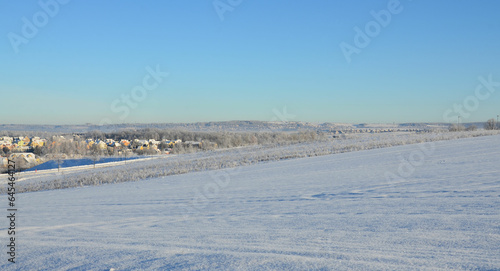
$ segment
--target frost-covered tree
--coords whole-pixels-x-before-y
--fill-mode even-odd
[[[48,152],[48,150],[46,146],[37,146],[33,149],[33,153],[38,156],[43,156],[47,154]]]
[[[451,126],[450,124],[449,131],[453,132],[462,131],[466,130],[465,129],[465,127],[463,125],[457,124],[452,124]]]
[[[484,128],[487,130],[495,130],[495,119],[491,118],[493,119],[490,119],[485,123]]]
[[[471,125],[467,127],[466,130],[467,131],[476,131],[477,129],[477,127],[475,125]]]

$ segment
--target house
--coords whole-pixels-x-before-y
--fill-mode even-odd
[[[107,144],[103,141],[99,140],[95,142],[96,143],[93,143],[97,145],[97,149],[104,150],[108,149],[107,148]]]
[[[122,145],[120,143],[116,142],[111,142],[113,143],[109,144],[110,147],[117,148],[121,148]]]
[[[30,140],[29,137],[27,141],[25,141],[25,138],[22,138],[24,139],[18,141],[17,144],[18,146],[23,147],[27,146],[30,144]]]
[[[162,142],[162,143],[166,144],[169,148],[173,148],[175,144],[175,141],[172,141],[167,139],[163,139]]]
[[[34,163],[36,162],[36,158],[34,154],[32,153],[14,153],[10,155],[9,156],[8,160],[14,160],[19,161],[20,159],[28,163]]]
[[[197,141],[185,141],[184,144],[190,146],[197,147],[201,147],[202,145],[202,143]]]
[[[106,150],[108,145],[107,144],[106,142],[100,140],[94,141],[90,139],[87,139],[86,141],[87,145],[87,149],[89,149],[96,145],[96,148],[100,150]]]
[[[159,146],[161,143],[161,141],[153,140],[155,139],[151,139],[150,138],[149,143],[150,148],[152,148],[156,150],[157,150]]]
[[[16,144],[20,141],[22,141],[22,138],[20,137],[13,137],[12,143],[15,144]]]
[[[145,149],[149,149],[149,142],[148,140],[144,140],[134,139],[134,143],[136,144],[137,148],[138,149],[142,150]]]
[[[113,146],[111,145],[115,143],[116,142],[112,139],[106,139],[105,142],[108,146]]]
[[[30,144],[31,147],[34,148],[39,147],[43,147],[45,145],[46,141],[45,139],[36,138],[32,138]]]
[[[13,139],[12,137],[2,136],[4,137],[0,137],[0,141],[4,141],[12,143]]]
[[[154,145],[158,145],[162,142],[160,141],[158,141],[154,139],[150,139],[149,142],[149,144]]]
[[[9,149],[13,146],[12,145],[11,141],[2,140],[4,141],[0,141],[0,146],[1,148],[6,147],[10,148]]]
[[[95,143],[93,139],[86,139],[85,141],[87,149],[90,149],[94,143]]]
[[[119,142],[122,146],[127,147],[130,145],[130,141],[123,139],[122,138]]]

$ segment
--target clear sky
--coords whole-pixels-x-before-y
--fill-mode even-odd
[[[320,122],[368,122],[381,123],[404,122],[439,122],[455,120],[460,113],[463,121],[484,121],[500,113],[500,59],[500,1],[426,0],[335,1],[325,0],[296,1],[292,0],[126,1],[69,0],[13,1],[1,0],[0,7],[0,123],[49,124],[184,122],[237,120],[281,120],[285,110],[288,115],[285,120]],[[490,84],[481,83],[480,76]]]

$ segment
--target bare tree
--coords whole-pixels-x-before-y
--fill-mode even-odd
[[[93,144],[90,148],[89,150],[93,161],[94,169],[96,165],[96,162],[100,160],[103,155],[103,150],[99,148],[97,144]]]
[[[449,131],[454,132],[460,131],[464,131],[465,129],[465,127],[463,125],[459,124],[451,124],[450,128],[449,126]]]
[[[490,119],[485,123],[484,128],[487,130],[495,130],[495,121],[492,117],[492,119]]]

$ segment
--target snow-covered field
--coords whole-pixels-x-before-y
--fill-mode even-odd
[[[17,189],[18,193],[77,187],[134,181],[161,177],[192,172],[230,168],[266,162],[318,156],[348,152],[427,142],[432,142],[490,135],[500,135],[500,131],[479,131],[455,132],[431,132],[425,133],[405,132],[373,134],[358,134],[311,142],[271,144],[267,145],[253,145],[236,148],[221,149],[176,155],[166,155],[155,156],[123,162],[104,163],[96,166],[81,166],[58,169],[46,170],[41,170],[37,172],[21,172],[16,175]],[[0,174],[0,195],[7,193],[7,175]]]
[[[500,270],[500,136],[496,135],[353,152],[259,164],[229,169],[184,174],[126,183],[19,194],[16,200],[18,206],[16,240],[17,255],[15,264],[7,263],[7,212],[1,223],[2,257],[0,270],[159,270],[465,270]],[[0,206],[7,208],[7,195],[0,195]]]

